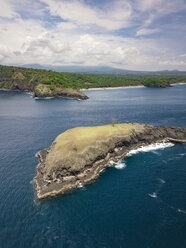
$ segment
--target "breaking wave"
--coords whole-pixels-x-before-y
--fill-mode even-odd
[[[42,98],[36,97],[33,99],[38,100],[44,100],[53,99],[55,97],[48,97]]]
[[[184,210],[179,209],[176,211],[186,214],[186,211]]]
[[[24,92],[27,94],[31,96],[33,96],[35,94],[30,92]]]
[[[127,166],[124,162],[120,161],[116,163],[114,167],[117,169],[123,169]]]
[[[84,187],[82,183],[78,183],[80,184],[76,187],[80,188],[83,188]]]
[[[146,146],[142,146],[136,149],[129,151],[126,156],[129,157],[140,152],[147,152],[156,150],[163,149],[170,147],[173,147],[174,145],[174,144],[170,142],[166,143],[167,142],[161,142],[163,143],[159,143],[151,144]]]
[[[163,184],[167,183],[164,181],[166,180],[164,180],[160,178],[158,178],[159,182]]]
[[[157,193],[153,192],[155,193],[149,194],[148,195],[153,198],[157,198]]]
[[[110,163],[110,168],[112,166],[116,168],[117,169],[123,169],[127,166],[124,161],[121,160],[117,162],[115,162],[111,160]]]

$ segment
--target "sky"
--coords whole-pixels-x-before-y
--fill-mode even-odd
[[[0,64],[7,65],[14,65],[39,64],[43,66],[49,65],[54,66],[109,66],[123,69],[138,70],[186,70],[186,0],[0,0]]]

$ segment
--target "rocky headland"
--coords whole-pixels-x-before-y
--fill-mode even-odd
[[[112,161],[117,162],[123,158],[130,150],[135,149],[141,146],[159,142],[171,142],[186,143],[186,128],[163,126],[155,126],[144,124],[129,123],[125,124],[115,124],[102,126],[88,127],[79,127],[68,130],[57,137],[50,147],[38,152],[38,156],[40,161],[36,171],[35,181],[37,193],[37,198],[40,199],[64,193],[79,186],[89,183],[99,177],[100,172],[104,169],[109,166]]]
[[[51,97],[58,97],[69,98],[85,100],[89,98],[81,91],[76,89],[69,88],[55,87],[54,87],[42,84],[40,84],[36,86],[34,90],[34,97],[42,98]]]

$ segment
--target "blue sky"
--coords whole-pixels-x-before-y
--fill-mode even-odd
[[[27,64],[35,64],[59,66],[64,65],[95,66],[110,66],[123,69],[140,70],[156,70],[173,69],[186,70],[186,0],[93,0],[0,0],[0,64],[22,65]]]

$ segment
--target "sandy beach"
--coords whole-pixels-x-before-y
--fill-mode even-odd
[[[115,87],[111,87],[97,88],[93,88],[83,89],[85,88],[79,90],[83,91],[87,91],[100,90],[109,90],[120,89],[135,88],[143,88],[146,86],[140,85],[136,86],[127,86]],[[174,83],[172,84],[171,85],[171,86],[178,85],[182,85],[186,84],[186,83]]]
[[[174,83],[172,84],[171,85],[171,86],[178,85],[182,85],[186,84],[186,83]]]
[[[98,90],[107,90],[120,89],[135,88],[143,88],[146,86],[141,85],[139,86],[128,86],[114,87],[109,87],[99,88],[95,88],[81,89],[81,91],[85,91]]]

